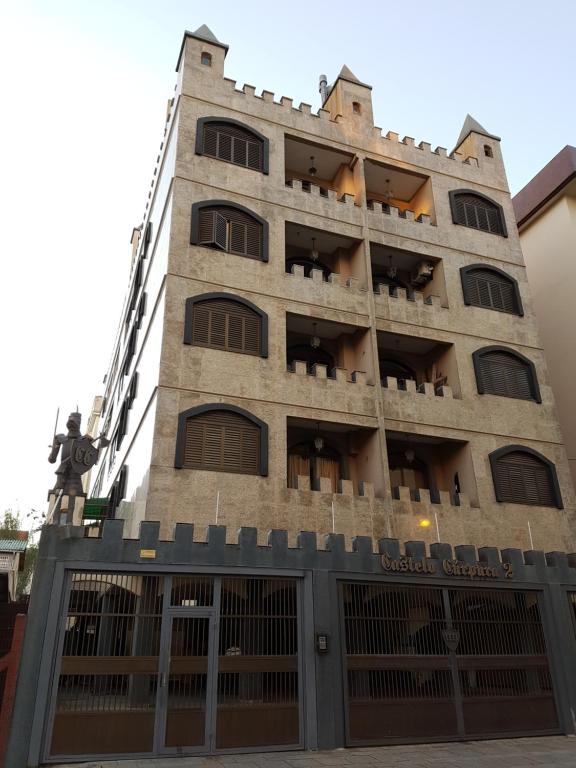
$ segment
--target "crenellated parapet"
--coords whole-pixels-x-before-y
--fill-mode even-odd
[[[355,536],[349,539],[340,533],[328,533],[320,537],[315,532],[301,531],[293,538],[284,529],[270,530],[263,538],[255,527],[240,527],[232,538],[224,525],[208,525],[200,537],[193,524],[176,523],[171,540],[160,540],[160,523],[151,521],[141,523],[138,539],[124,538],[124,520],[106,520],[99,529],[77,526],[44,526],[40,544],[40,559],[54,558],[65,565],[69,561],[76,569],[83,561],[92,568],[114,568],[117,564],[149,567],[174,565],[190,567],[224,566],[232,568],[240,566],[311,569],[374,573],[395,578],[412,575],[422,575],[462,579],[472,582],[501,579],[509,583],[514,581],[557,582],[576,585],[576,553],[481,546],[467,544],[452,546],[446,543],[408,540],[403,543],[397,538],[386,537],[377,539],[370,536]]]

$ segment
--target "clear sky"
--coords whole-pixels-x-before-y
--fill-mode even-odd
[[[45,509],[47,489],[54,484],[53,468],[47,461],[57,405],[61,407],[60,432],[68,413],[78,405],[86,421],[94,395],[101,393],[128,278],[131,228],[140,224],[164,125],[166,102],[173,92],[176,61],[184,29],[194,30],[205,22],[221,41],[230,44],[225,75],[243,83],[319,107],[318,74],[325,72],[331,82],[345,62],[362,81],[372,85],[376,125],[451,150],[468,111],[490,132],[501,136],[511,190],[514,194],[566,144],[576,144],[575,52],[576,0],[511,0],[386,2],[382,0],[322,3],[299,0],[283,3],[222,0],[205,4],[180,0],[43,0],[0,3],[0,95],[2,269],[0,315],[2,350],[1,408],[4,431],[0,445],[0,509]]]

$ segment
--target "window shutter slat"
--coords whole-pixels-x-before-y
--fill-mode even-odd
[[[502,214],[499,206],[477,195],[463,193],[461,194],[455,194],[453,200],[453,214],[455,222],[458,224],[490,233],[503,235],[505,230],[502,219]]]
[[[535,457],[531,455],[518,451],[506,455],[496,462],[495,480],[501,501],[522,504],[540,506],[555,506],[555,497],[549,468]]]
[[[224,411],[214,411],[189,418],[186,424],[186,433],[184,457],[184,466],[190,468],[258,475],[260,431],[258,427],[242,415]]]
[[[231,299],[214,299],[194,303],[192,315],[192,343],[196,345],[219,349],[256,355],[261,355],[261,317],[252,309]]]
[[[232,207],[219,206],[212,208],[202,208],[199,213],[198,228],[198,244],[217,248],[235,254],[257,259],[261,259],[263,251],[263,227],[261,223],[249,215]]]
[[[473,305],[514,314],[520,314],[513,281],[504,276],[487,269],[478,268],[467,272],[464,278],[466,287],[466,293],[468,302]]]
[[[213,209],[201,209],[199,215],[199,222],[198,243],[204,245],[213,245],[215,241],[215,221],[216,211]]]
[[[480,373],[485,393],[520,399],[534,400],[534,387],[532,371],[528,365],[513,355],[502,352],[491,352],[480,356]]]
[[[256,170],[263,171],[263,141],[254,136],[249,130],[231,124],[214,122],[205,124],[202,142],[203,153],[212,157]]]

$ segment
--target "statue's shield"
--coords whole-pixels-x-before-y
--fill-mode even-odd
[[[98,457],[98,450],[93,444],[89,437],[83,437],[72,441],[70,456],[70,460],[72,471],[81,474],[85,473],[89,470],[96,464]]]

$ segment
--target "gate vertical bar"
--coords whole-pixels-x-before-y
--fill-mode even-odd
[[[458,733],[460,737],[465,738],[465,733],[462,694],[456,653],[453,649],[448,649],[452,679]],[[446,625],[446,629],[453,630],[453,622],[450,601],[449,588],[442,588],[442,594]]]
[[[207,676],[206,707],[206,727],[207,739],[206,744],[210,754],[216,750],[218,694],[218,675],[219,659],[221,598],[222,576],[215,576],[213,586],[213,609],[210,633],[210,643]]]
[[[167,683],[169,671],[169,664],[171,641],[171,628],[172,618],[169,611],[172,580],[172,576],[165,576],[163,580],[164,590],[163,594],[162,615],[159,656],[157,692],[153,749],[155,755],[161,753],[164,747],[167,710]]]

